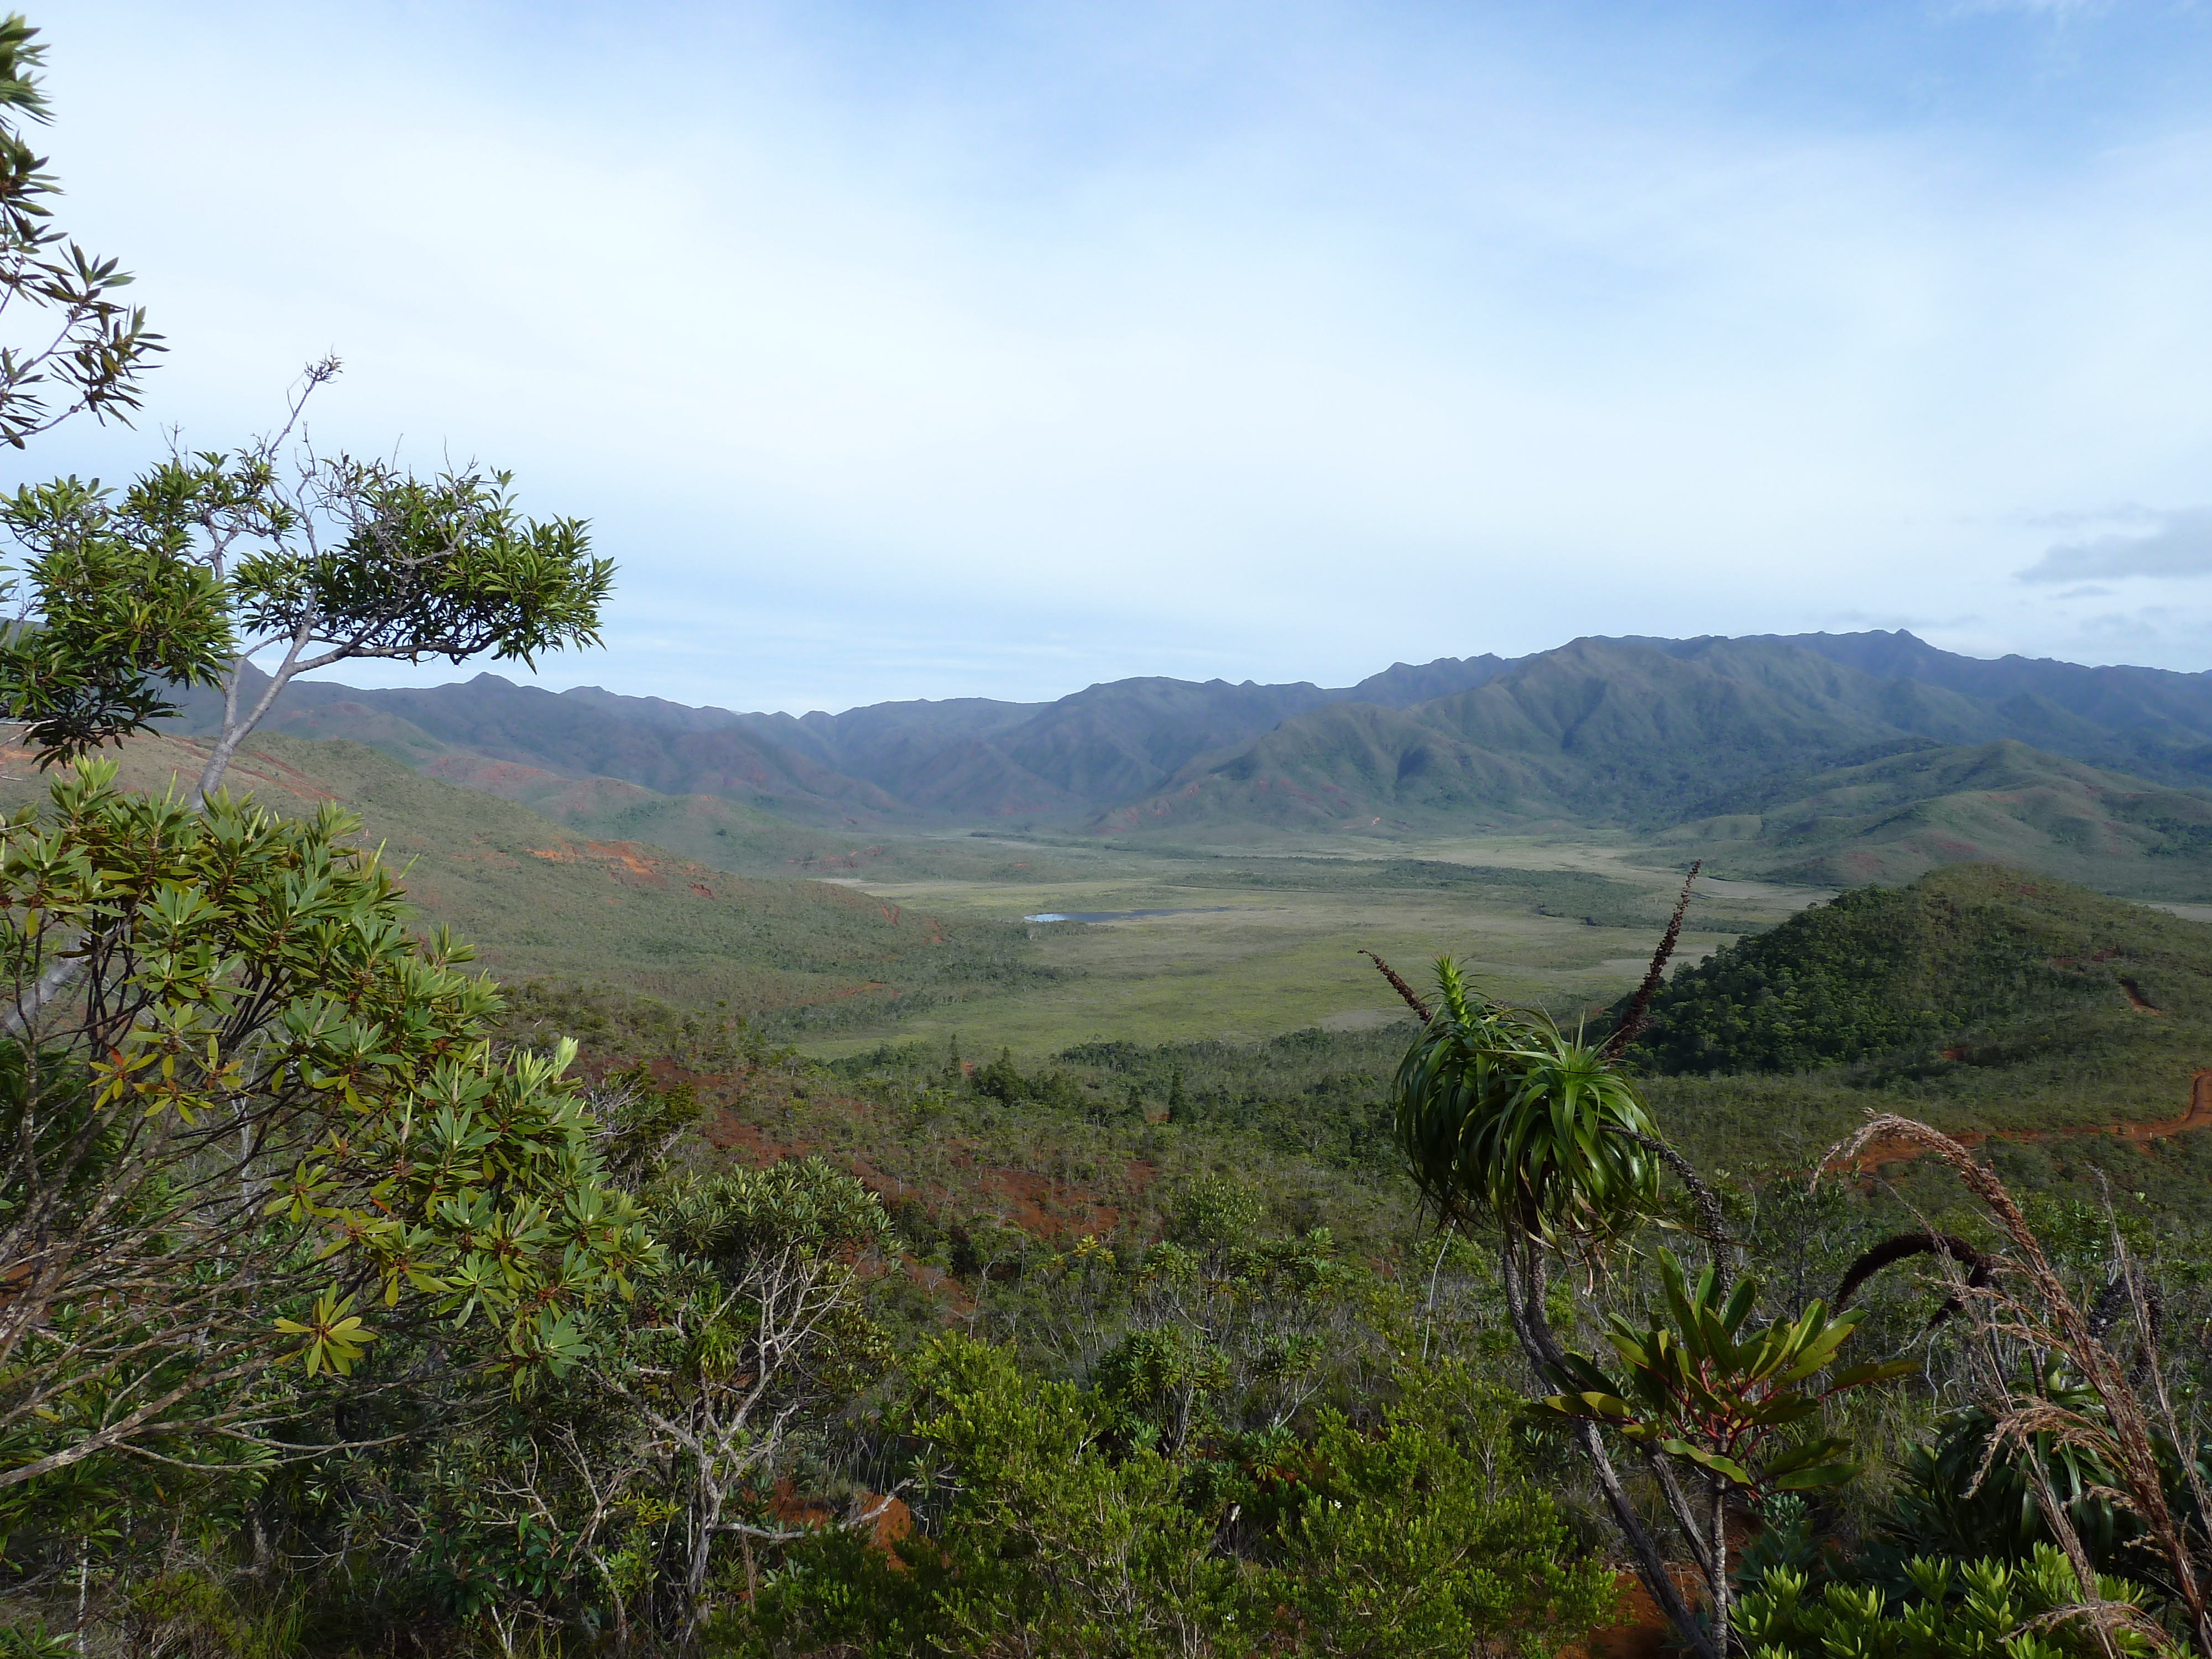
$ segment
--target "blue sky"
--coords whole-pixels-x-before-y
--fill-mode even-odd
[[[302,362],[334,349],[348,366],[313,414],[319,442],[511,466],[532,509],[586,515],[624,573],[604,652],[547,662],[542,678],[738,707],[806,709],[904,696],[1046,696],[1130,673],[1348,683],[1395,659],[1540,649],[1586,632],[1684,635],[1906,626],[1952,649],[2212,668],[2212,16],[2197,4],[1468,5],[1110,4],[140,5],[79,0],[44,12],[70,228],[126,262],[173,348],[150,393],[149,420],[216,447],[268,424]],[[155,438],[71,428],[15,465],[119,476]]]

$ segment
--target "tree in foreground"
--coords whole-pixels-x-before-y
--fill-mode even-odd
[[[0,835],[0,1490],[47,1478],[106,1452],[200,1464],[285,1439],[273,1375],[349,1372],[389,1320],[443,1320],[448,1349],[515,1377],[565,1369],[592,1350],[594,1313],[659,1256],[628,1197],[605,1184],[591,1122],[564,1074],[574,1050],[497,1053],[488,1038],[500,1001],[489,981],[461,972],[467,951],[445,938],[416,939],[389,872],[348,840],[356,825],[333,807],[308,822],[281,820],[219,793],[201,811],[114,790],[112,764],[91,763],[55,783],[46,817],[23,812]],[[54,994],[56,962],[76,966]]]
[[[1730,1566],[1726,1525],[1730,1500],[1836,1482],[1850,1474],[1833,1441],[1779,1443],[1777,1433],[1816,1418],[1825,1395],[1899,1372],[1881,1364],[1828,1371],[1856,1316],[1832,1317],[1817,1303],[1797,1321],[1743,1334],[1759,1290],[1755,1279],[1735,1282],[1718,1197],[1665,1141],[1620,1059],[1662,977],[1691,896],[1688,884],[1629,1015],[1602,1046],[1566,1035],[1543,1016],[1494,1004],[1472,989],[1449,957],[1437,963],[1438,1004],[1433,1009],[1376,959],[1424,1023],[1392,1084],[1397,1137],[1418,1188],[1443,1224],[1495,1238],[1509,1318],[1534,1375],[1560,1392],[1534,1404],[1539,1413],[1569,1425],[1645,1587],[1686,1645],[1706,1659],[1724,1659],[1729,1643]],[[1562,1343],[1549,1314],[1551,1265],[1564,1258],[1600,1274],[1638,1226],[1662,1218],[1661,1170],[1687,1186],[1712,1262],[1694,1281],[1664,1255],[1665,1297],[1644,1328],[1616,1318],[1608,1341],[1627,1368],[1621,1381]],[[1615,1462],[1614,1446],[1644,1466],[1705,1588],[1708,1616],[1701,1619],[1674,1583],[1658,1531],[1638,1508]]]
[[[351,659],[464,661],[482,655],[531,665],[545,652],[595,642],[614,565],[591,554],[586,526],[575,519],[532,520],[520,512],[509,474],[466,468],[424,479],[383,461],[320,454],[295,435],[308,395],[338,372],[334,359],[310,368],[281,432],[232,453],[176,453],[119,491],[72,478],[18,489],[0,515],[27,554],[19,620],[0,659],[0,684],[43,760],[76,758],[174,711],[165,693],[174,686],[219,686],[224,711],[198,787],[202,797],[215,791],[237,749],[294,678]],[[260,685],[249,672],[265,658]]]
[[[0,707],[23,726],[42,763],[76,759],[175,711],[167,694],[181,687],[220,687],[225,707],[197,793],[212,793],[237,749],[295,677],[354,659],[534,661],[544,652],[594,642],[613,565],[591,555],[585,525],[574,519],[531,520],[519,511],[509,474],[469,466],[422,478],[385,461],[320,454],[296,434],[307,398],[339,370],[334,357],[308,368],[281,431],[230,452],[178,452],[121,490],[72,477],[22,488],[0,501],[0,518],[24,550],[22,567],[0,589],[15,614],[0,635]],[[163,343],[116,295],[131,277],[64,237],[51,219],[58,185],[26,138],[26,125],[51,118],[40,82],[45,49],[21,14],[0,16],[0,325],[12,322],[20,339],[0,331],[0,440],[17,447],[77,413],[126,422],[140,405],[139,379]],[[248,669],[259,658],[267,678],[257,689]]]
[[[138,377],[163,348],[161,337],[149,331],[143,309],[124,306],[115,294],[132,282],[114,260],[89,254],[52,223],[52,199],[60,194],[58,183],[28,142],[26,125],[52,119],[40,82],[46,49],[21,13],[0,16],[0,313],[11,326],[0,343],[0,440],[21,450],[30,438],[79,413],[125,422],[139,405]]]

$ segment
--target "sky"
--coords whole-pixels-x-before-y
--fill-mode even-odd
[[[1396,660],[1544,649],[1577,636],[1909,629],[1947,649],[2212,669],[2212,9],[2189,3],[1492,4],[809,0],[716,4],[69,3],[33,9],[50,45],[51,154],[70,233],[125,264],[169,349],[137,432],[73,423],[9,459],[16,476],[127,476],[168,441],[221,448],[274,426],[301,366],[335,351],[345,371],[309,405],[314,441],[433,469],[458,459],[512,469],[526,511],[584,517],[622,571],[599,650],[544,659],[536,678],[741,708],[831,709],[904,696],[1043,698],[1133,674],[1347,684]],[[334,670],[352,684],[438,683],[443,665]]]

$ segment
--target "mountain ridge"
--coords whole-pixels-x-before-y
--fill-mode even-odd
[[[705,823],[712,811],[656,803],[719,799],[813,829],[896,836],[966,824],[1215,840],[1250,832],[1398,835],[1519,829],[1609,829],[1685,851],[1703,834],[1735,870],[1825,880],[1905,879],[1954,857],[2023,857],[2107,886],[2160,891],[2212,890],[2212,674],[1954,655],[1902,631],[1845,635],[1583,638],[1519,659],[1486,654],[1395,665],[1346,688],[1146,677],[1097,684],[1045,703],[920,699],[795,716],[689,706],[586,687],[557,694],[486,674],[448,686],[379,691],[297,681],[272,711],[272,732],[362,741],[416,769],[597,819],[612,811]],[[187,707],[180,730],[204,729],[207,709]],[[623,797],[616,784],[652,793],[653,802]]]

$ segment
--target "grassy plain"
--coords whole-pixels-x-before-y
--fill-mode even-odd
[[[844,879],[882,902],[985,923],[1051,913],[1166,911],[1176,913],[1110,921],[1029,924],[1048,979],[982,1000],[922,1010],[896,1028],[900,1035],[1038,1059],[1083,1042],[1110,1037],[1155,1044],[1217,1038],[1250,1042],[1294,1029],[1367,1030],[1399,1018],[1403,1007],[1358,951],[1373,949],[1419,983],[1431,959],[1447,951],[1461,957],[1496,995],[1545,1007],[1564,1019],[1610,1001],[1639,978],[1680,887],[1680,872],[1599,840],[1465,837],[1379,848],[1370,841],[1196,849],[996,837],[1006,860],[992,878],[887,879],[862,874]],[[1820,890],[1723,882],[1702,888],[1681,947],[1690,960],[1826,896]],[[858,1051],[867,1039],[842,1034],[807,1045],[824,1058]]]
[[[1493,994],[1571,1018],[1616,1000],[1640,975],[1680,887],[1672,854],[1601,836],[1480,835],[1418,841],[1270,834],[1200,847],[990,830],[898,838],[826,879],[758,878],[794,850],[738,816],[677,812],[694,832],[677,853],[633,840],[592,840],[501,798],[425,777],[362,746],[276,737],[252,744],[233,781],[286,812],[336,798],[359,812],[405,878],[424,921],[449,922],[481,946],[483,963],[509,984],[654,999],[667,1031],[738,1019],[861,1080],[878,1074],[904,1089],[943,1073],[950,1046],[974,1062],[1007,1048],[1031,1076],[1064,1075],[1066,1099],[1033,1108],[1091,1131],[1118,1112],[1140,1158],[1164,1146],[1126,1098],[1133,1088],[1155,1119],[1182,1079],[1176,1126],[1231,1164],[1255,1140],[1389,1185],[1379,1157],[1387,1079],[1408,1031],[1398,1001],[1358,951],[1376,950],[1419,985],[1438,952],[1457,954]],[[2158,1123],[2185,1109],[2212,1020],[2145,961],[2137,981],[2164,1014],[2130,1011],[2122,999],[2064,1042],[1966,1042],[1974,1053],[1802,1073],[1654,1078],[1650,1091],[1668,1132],[1699,1158],[1739,1170],[1808,1158],[1876,1108],[2008,1137],[2002,1153],[2033,1187],[2112,1177],[2114,1188],[2191,1213],[2212,1188],[2212,1134],[2081,1138],[2080,1126]],[[1755,882],[1702,881],[1677,961],[1693,962],[1735,938],[1771,927],[1828,893]],[[160,788],[199,758],[192,746],[164,738],[125,749],[126,784]],[[1098,924],[1024,922],[1040,913],[1172,912]],[[43,781],[20,764],[0,784],[0,804],[42,795]],[[2206,913],[2172,903],[2176,945],[2192,957]]]

